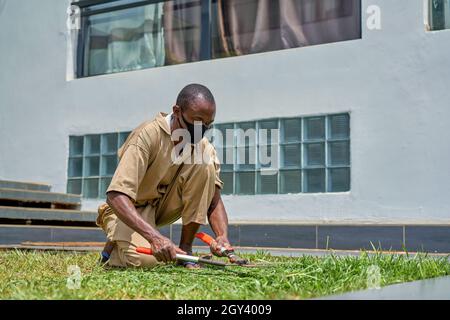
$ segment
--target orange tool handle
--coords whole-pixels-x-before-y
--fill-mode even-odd
[[[152,250],[150,248],[138,247],[136,248],[136,252],[143,254],[150,255],[152,255]]]
[[[195,237],[199,239],[210,246],[215,240],[209,235],[205,233],[201,232],[195,235]]]
[[[195,235],[195,237],[199,239],[210,246],[214,241],[215,243],[215,239],[206,233],[200,232]],[[221,252],[229,257],[230,257],[231,253],[232,255],[234,251],[233,249],[229,250],[228,251],[225,247],[221,247],[220,250]]]

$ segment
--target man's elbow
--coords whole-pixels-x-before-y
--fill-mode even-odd
[[[106,202],[110,207],[114,207],[114,205],[116,201],[119,197],[125,195],[121,193],[116,191],[108,191],[106,195]]]
[[[112,208],[113,206],[112,195],[113,197],[112,193],[114,192],[108,192],[106,195],[106,202],[109,206],[110,207]]]

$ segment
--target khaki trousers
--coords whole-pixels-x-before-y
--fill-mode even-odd
[[[191,223],[206,224],[208,210],[215,192],[215,169],[214,164],[183,164],[177,175],[167,187],[159,200],[136,208],[141,217],[155,229],[173,223],[181,217],[183,225]],[[106,203],[99,206],[98,211],[97,225],[101,227],[107,235],[107,239],[115,244],[108,263],[109,266],[124,267],[147,267],[154,266],[160,263],[153,256],[136,253],[136,247],[150,247],[149,242],[119,219],[113,209]]]

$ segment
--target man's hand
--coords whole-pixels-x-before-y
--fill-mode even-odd
[[[248,260],[240,257],[234,253],[234,249],[231,246],[227,238],[222,236],[219,236],[212,242],[210,247],[213,254],[219,257],[228,257],[229,261],[236,264],[240,265],[244,265],[248,264]]]
[[[157,236],[159,237],[154,237],[150,243],[152,248],[153,256],[159,261],[164,262],[168,262],[176,260],[176,254],[178,253],[182,254],[186,254],[186,252],[177,247],[171,240],[163,236]]]
[[[210,247],[211,252],[215,255],[219,257],[226,257],[226,251],[232,251],[233,249],[228,240],[227,237],[222,236],[218,236],[212,243]]]

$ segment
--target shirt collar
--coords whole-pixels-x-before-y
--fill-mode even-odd
[[[161,112],[157,115],[156,120],[159,125],[163,130],[165,132],[169,135],[171,135],[171,132],[170,127],[165,118],[168,114],[163,112]]]

